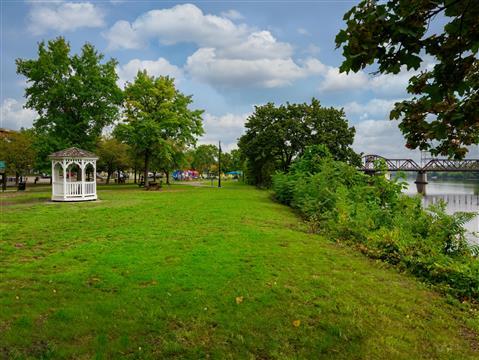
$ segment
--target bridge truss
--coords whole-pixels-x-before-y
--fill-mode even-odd
[[[361,170],[367,172],[372,172],[376,171],[375,166],[378,161],[384,161],[388,171],[422,172],[432,171],[439,172],[479,172],[479,159],[450,160],[448,159],[432,159],[422,166],[418,164],[412,159],[390,159],[377,155],[367,155],[362,157],[362,165]]]

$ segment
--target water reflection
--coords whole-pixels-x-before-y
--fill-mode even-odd
[[[460,211],[473,212],[479,212],[479,184],[472,182],[464,182],[458,181],[454,182],[450,181],[432,181],[427,184],[426,193],[423,197],[423,204],[425,207],[431,204],[435,204],[442,200],[447,203],[446,212],[450,214]],[[479,232],[479,216],[477,216],[472,220],[464,226],[471,232]],[[413,195],[417,193],[416,185],[412,179],[408,183],[408,188],[404,191],[408,194]],[[467,237],[473,242],[479,244],[479,239],[471,234]]]

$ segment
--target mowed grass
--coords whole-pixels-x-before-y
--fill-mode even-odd
[[[478,313],[474,308],[457,304],[435,293],[414,279],[317,235],[310,234],[306,225],[288,208],[272,201],[270,193],[242,185],[227,183],[222,189],[176,185],[158,192],[148,192],[132,186],[100,187],[98,202],[76,203],[48,203],[48,189],[11,196],[7,194],[2,196],[0,255],[0,358],[156,359],[160,358],[221,359],[316,359],[323,358],[354,359],[471,359],[479,357],[478,330]]]

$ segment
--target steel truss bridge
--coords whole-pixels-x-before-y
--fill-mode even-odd
[[[362,165],[360,170],[365,172],[372,173],[376,171],[375,167],[377,162],[380,161],[385,163],[387,167],[387,171],[399,171],[424,173],[432,171],[437,172],[479,172],[479,159],[450,160],[446,159],[431,159],[424,165],[420,165],[411,159],[390,159],[377,155],[367,155],[362,157]]]

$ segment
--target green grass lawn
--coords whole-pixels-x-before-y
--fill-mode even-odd
[[[128,358],[303,359],[333,358],[346,359],[477,359],[479,355],[479,315],[476,309],[446,299],[412,278],[317,235],[308,233],[308,229],[290,209],[272,201],[269,193],[246,186],[228,183],[223,189],[177,185],[159,192],[148,192],[129,185],[100,187],[98,202],[76,203],[48,203],[49,188],[39,189],[22,194],[2,194],[0,257],[0,358],[52,358],[109,359]]]

